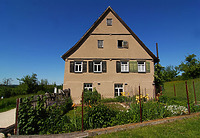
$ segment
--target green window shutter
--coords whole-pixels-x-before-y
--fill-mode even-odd
[[[102,61],[102,72],[106,73],[107,71],[106,61]]]
[[[132,68],[131,70],[132,70],[131,72],[137,73],[138,72],[138,64],[137,61],[131,61],[132,67],[131,68]],[[131,66],[129,65],[129,66]],[[130,64],[130,63],[129,63]]]
[[[93,61],[89,61],[89,65],[88,63],[89,67],[89,71],[90,73],[93,72]]]
[[[84,73],[87,72],[87,61],[83,61],[83,71]]]
[[[74,71],[74,61],[70,61],[70,72],[73,73]]]
[[[120,61],[116,61],[116,71],[117,73],[121,72],[121,65]]]
[[[129,72],[134,72],[134,61],[129,61]]]
[[[145,65],[146,63],[146,73],[150,73],[150,62],[146,62]]]

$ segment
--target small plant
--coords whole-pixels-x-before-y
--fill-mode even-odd
[[[187,114],[188,113],[188,109],[186,107],[178,105],[168,105],[170,106],[165,106],[166,109],[172,113],[172,115],[180,115]]]

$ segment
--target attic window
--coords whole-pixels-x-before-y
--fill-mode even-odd
[[[107,21],[107,26],[112,26],[112,18],[108,18]]]
[[[98,40],[98,48],[103,48],[103,40]]]
[[[120,40],[118,40],[118,48],[128,48],[128,41]]]

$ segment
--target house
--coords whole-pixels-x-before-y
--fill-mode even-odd
[[[93,90],[95,87],[99,93],[105,98],[112,98],[116,96],[120,96],[124,91],[126,95],[138,95],[138,86],[140,85],[142,94],[149,94],[150,97],[153,97],[154,93],[154,64],[159,60],[145,45],[127,25],[110,6],[103,13],[91,27],[75,45],[65,53],[62,57],[65,62],[64,80],[63,89],[70,89],[72,98],[75,103],[79,103],[81,98],[81,94],[84,89]]]

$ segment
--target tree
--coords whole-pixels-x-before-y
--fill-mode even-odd
[[[159,93],[160,91],[160,86],[163,85],[164,81],[164,77],[163,73],[164,67],[159,64],[157,64],[155,65],[154,80],[156,89],[156,93]]]
[[[185,61],[180,64],[179,67],[180,71],[184,72],[182,73],[182,77],[185,79],[190,79],[190,78],[192,79],[200,77],[200,61],[196,59],[196,55],[195,54],[189,55],[188,55],[185,60]]]
[[[38,88],[38,83],[37,74],[33,73],[32,76],[28,75],[27,75],[24,77],[20,79],[18,77],[17,80],[19,80],[20,85],[19,86],[19,90],[21,90],[23,94],[25,94],[36,93]]]
[[[163,77],[164,81],[170,81],[175,80],[175,79],[180,72],[179,73],[179,68],[175,66],[176,67],[169,65],[171,66],[166,66],[163,71]]]
[[[4,78],[3,81],[3,85],[11,85],[12,80],[13,82],[12,78]]]

